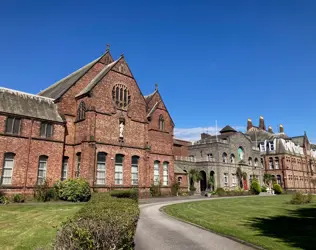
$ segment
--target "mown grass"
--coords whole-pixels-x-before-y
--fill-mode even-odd
[[[0,205],[0,250],[23,249],[49,249],[52,247],[52,243],[55,237],[58,226],[69,217],[71,216],[82,207],[82,204],[70,204],[48,203],[43,204],[41,203],[29,205],[25,204]]]
[[[164,208],[165,212],[171,215],[179,218],[199,225],[219,233],[235,237],[262,247],[266,249],[276,249],[280,250],[297,249],[315,249],[316,243],[316,204],[312,203],[303,205],[293,205],[289,203],[291,196],[287,195],[264,197],[248,197],[227,199],[223,199],[177,204],[168,206]]]

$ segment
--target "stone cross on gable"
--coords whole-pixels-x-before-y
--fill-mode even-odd
[[[158,84],[156,82],[155,86],[155,90],[158,90]]]
[[[106,50],[107,52],[110,51],[110,44],[106,44]]]

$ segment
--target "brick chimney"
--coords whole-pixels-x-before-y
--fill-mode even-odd
[[[280,124],[279,128],[279,132],[282,133],[284,133],[284,129],[282,124]]]
[[[247,131],[253,127],[252,122],[253,121],[249,118],[247,122]]]
[[[268,128],[268,132],[271,133],[273,133],[272,127],[270,125]]]
[[[266,130],[266,127],[264,122],[264,118],[261,116],[260,115],[259,124],[259,128],[265,130]]]

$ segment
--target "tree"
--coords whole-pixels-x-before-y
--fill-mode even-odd
[[[272,182],[273,182],[274,179],[272,175],[270,174],[265,173],[263,177],[263,180],[266,185],[270,187]]]
[[[242,182],[243,178],[243,173],[240,167],[237,167],[236,172],[236,176],[237,176],[240,188],[243,188],[243,180]]]
[[[214,191],[215,181],[214,175],[210,175],[209,182],[208,183],[211,190]]]
[[[200,172],[195,169],[191,169],[189,172],[190,184],[190,190],[193,190],[194,188],[194,183],[199,182],[201,180],[203,180],[203,177]]]

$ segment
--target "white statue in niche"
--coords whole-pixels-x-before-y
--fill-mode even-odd
[[[125,137],[123,136],[124,130],[124,124],[122,121],[119,125],[120,138],[121,138]]]

